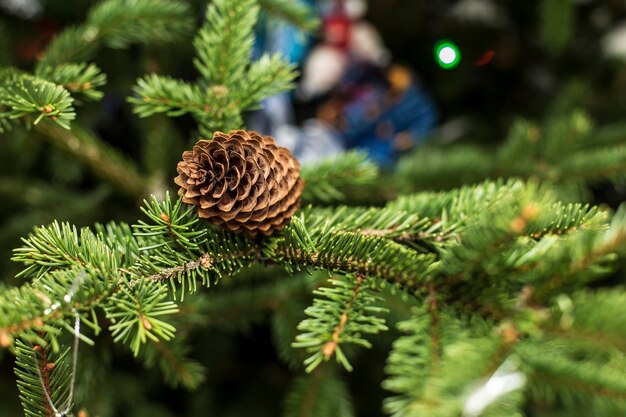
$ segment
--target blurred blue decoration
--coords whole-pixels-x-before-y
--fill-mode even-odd
[[[303,166],[304,165],[315,162],[346,152],[340,135],[334,128],[319,120],[315,119],[310,119],[304,122],[301,128],[291,125],[285,125],[280,127],[276,130],[275,137],[281,146],[287,147]]]
[[[280,19],[274,18],[264,13],[260,17],[259,21],[256,27],[256,38],[253,52],[256,60],[264,53],[280,53],[292,63],[297,64],[301,63],[307,52],[311,43],[311,37],[296,27]],[[293,1],[302,3],[313,6],[313,0],[293,0]]]
[[[373,69],[355,68],[349,71],[344,82],[343,108],[337,125],[346,148],[360,148],[367,151],[371,159],[383,166],[390,166],[395,162],[400,152],[422,142],[434,129],[438,121],[438,111],[430,96],[417,85],[409,69],[395,65],[386,72]]]
[[[256,60],[266,53],[272,54],[279,53],[288,59],[290,63],[300,64],[308,51],[311,41],[311,37],[294,26],[282,20],[273,18],[265,13],[262,13],[257,24],[253,54]],[[294,119],[290,93],[286,93],[264,100],[262,107],[251,115],[249,123],[251,128],[276,136],[276,130],[283,126],[292,124]],[[313,5],[313,0],[292,0],[298,2]]]

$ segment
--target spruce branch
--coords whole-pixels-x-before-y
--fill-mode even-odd
[[[104,94],[96,89],[106,83],[106,75],[102,73],[100,69],[93,64],[80,63],[78,64],[65,64],[54,66],[41,66],[37,68],[36,76],[62,86],[71,93],[89,100],[100,100]]]
[[[547,399],[552,402],[556,399],[561,400],[566,409],[572,410],[582,408],[603,415],[618,415],[626,410],[626,386],[623,379],[623,373],[626,368],[626,361],[623,355],[616,355],[609,353],[599,353],[592,349],[581,349],[578,345],[571,346],[568,341],[558,340],[542,340],[540,344],[535,340],[529,340],[519,345],[516,350],[522,359],[526,372],[531,376],[529,391],[531,395]]]
[[[626,211],[622,206],[614,216],[608,229],[602,233],[598,234],[590,231],[584,231],[572,236],[563,244],[558,249],[553,255],[560,258],[564,267],[556,271],[552,269],[551,273],[547,274],[545,269],[540,265],[533,272],[537,283],[534,287],[533,299],[540,302],[549,298],[571,285],[580,285],[581,280],[592,280],[609,272],[609,268],[602,268],[602,264],[610,259],[612,254],[623,251],[623,246],[626,241]],[[581,256],[575,253],[582,247],[586,247],[585,255]]]
[[[457,238],[457,234],[453,226],[443,230],[443,222],[421,217],[415,213],[387,208],[369,208],[342,206],[332,208],[304,208],[303,213],[307,229],[313,232],[313,239],[332,231],[349,231],[361,233],[365,237],[378,237],[405,245],[422,252],[427,252],[443,243]]]
[[[147,368],[151,368],[156,364],[164,375],[164,379],[167,384],[174,388],[181,386],[189,390],[196,389],[205,380],[206,369],[201,363],[189,358],[189,347],[184,344],[184,340],[180,336],[170,341],[166,344],[160,341],[155,341],[151,340],[146,346],[142,353],[142,359]]]
[[[188,113],[192,113],[199,117],[216,111],[213,102],[215,98],[208,95],[208,91],[203,91],[200,87],[167,77],[152,74],[139,79],[134,90],[135,96],[129,97],[128,101],[134,105],[134,112],[141,117],[147,117],[157,113],[164,113],[171,117],[181,116]]]
[[[622,331],[626,328],[625,317],[622,311],[626,308],[625,295],[621,287],[611,289],[604,289],[596,291],[578,291],[570,296],[562,295],[556,298],[551,309],[550,317],[540,325],[541,330],[549,337],[562,338],[573,343],[578,343],[594,349],[608,350],[617,349],[622,352],[626,352],[626,334]]]
[[[50,120],[65,129],[69,129],[69,123],[76,117],[73,106],[73,99],[67,90],[60,86],[44,80],[19,72],[3,70],[0,74],[0,80],[2,84],[0,88],[0,119],[8,119],[1,127],[7,128],[11,119],[23,118],[27,116],[32,116],[32,124],[36,125],[45,118]]]
[[[347,417],[352,417],[355,415],[352,405],[349,392],[345,384],[336,373],[329,367],[320,367],[308,375],[297,378],[293,383],[285,400],[283,417],[322,417],[326,416]]]
[[[148,285],[144,282],[131,288],[123,287],[111,296],[105,309],[108,318],[113,323],[110,328],[115,342],[121,341],[128,344],[134,355],[138,356],[143,345],[149,340],[159,344],[161,340],[170,341],[174,336],[176,328],[158,317],[178,313],[178,307],[174,302],[170,301],[167,286]]]
[[[40,345],[30,345],[18,340],[16,344],[16,363],[15,372],[18,379],[18,387],[20,391],[20,396],[26,415],[30,417],[54,417],[58,415],[53,404],[64,404],[69,395],[70,390],[69,383],[71,381],[69,367],[66,362],[69,349],[64,350],[60,353],[55,353]]]
[[[115,149],[90,132],[74,125],[71,130],[67,130],[50,123],[41,123],[35,126],[34,130],[53,145],[73,156],[79,161],[83,163],[92,171],[94,175],[114,185],[116,189],[120,191],[130,198],[136,199],[144,195],[147,188],[146,180],[132,162]]]
[[[202,224],[194,209],[178,199],[153,200],[144,204],[144,219],[133,227],[113,224],[79,231],[66,224],[37,229],[15,253],[15,259],[25,264],[23,276],[35,279],[29,284],[0,292],[0,344],[8,347],[17,337],[27,342],[43,344],[41,334],[46,333],[53,350],[61,329],[78,311],[83,321],[99,331],[95,310],[105,310],[114,337],[150,363],[150,357],[164,351],[169,359],[159,363],[171,380],[193,385],[201,373],[178,346],[166,347],[165,342],[175,336],[175,327],[220,324],[215,315],[246,324],[318,284],[301,277],[255,285],[251,288],[221,288],[194,310],[181,310],[171,297],[197,291],[198,282],[207,286],[254,264],[283,267],[292,272],[307,268],[338,272],[330,286],[318,287],[296,343],[310,349],[309,370],[334,355],[346,366],[345,348],[349,345],[369,346],[368,336],[384,329],[379,303],[387,303],[374,294],[376,285],[391,285],[392,289],[420,305],[400,327],[409,333],[396,341],[390,355],[386,387],[396,395],[385,406],[395,416],[410,416],[429,411],[452,416],[479,409],[487,415],[519,412],[522,396],[514,392],[476,405],[482,388],[519,359],[519,365],[505,371],[529,379],[530,390],[569,395],[581,402],[589,393],[606,392],[610,406],[620,411],[620,386],[611,376],[596,380],[591,369],[624,369],[622,324],[613,320],[610,326],[600,326],[596,344],[588,341],[595,324],[610,318],[589,312],[597,305],[605,305],[611,314],[621,316],[621,291],[593,296],[583,289],[586,283],[610,270],[616,255],[624,253],[624,211],[618,211],[609,226],[607,213],[588,206],[560,204],[551,188],[517,181],[497,181],[440,193],[423,193],[405,197],[382,208],[305,208],[281,234],[256,240]],[[534,359],[544,345],[565,358],[559,363]],[[577,383],[592,390],[558,386],[561,379],[578,368]],[[560,294],[579,290],[581,295],[572,295],[571,308]],[[574,328],[581,334],[578,339],[560,334]],[[556,386],[546,388],[544,375],[548,375]],[[64,296],[75,286],[74,294],[68,302]],[[74,284],[77,275],[82,276],[80,286]],[[604,410],[601,405],[593,403],[594,410]],[[555,306],[552,314],[543,305]],[[547,284],[560,275],[566,278]],[[243,306],[241,315],[232,313]],[[177,313],[183,320],[171,320]]]
[[[328,361],[333,356],[348,370],[353,370],[342,347],[351,344],[367,348],[372,345],[361,335],[366,334],[376,334],[387,329],[384,320],[376,315],[386,312],[385,309],[375,306],[381,300],[365,288],[372,283],[365,282],[367,277],[357,274],[352,277],[341,277],[329,280],[332,287],[322,287],[314,291],[316,298],[311,306],[304,311],[309,317],[299,324],[298,328],[301,332],[296,338],[293,347],[306,348],[307,352],[312,354],[305,362],[307,372],[311,372],[324,361]]]
[[[312,8],[301,2],[286,0],[259,0],[259,3],[263,9],[269,13],[278,17],[300,28],[305,31],[311,32],[317,30],[320,24],[319,20],[314,14]]]
[[[180,277],[180,276],[193,273],[200,268],[208,269],[213,265],[213,261],[211,257],[208,253],[204,253],[201,257],[194,261],[188,262],[182,265],[164,269],[157,273],[147,276],[146,279],[151,282],[157,283],[164,282],[169,282],[176,278]],[[134,281],[130,283],[133,284],[141,281]]]
[[[260,318],[264,317],[266,312],[271,312],[275,314],[280,314],[284,306],[296,298],[306,296],[322,280],[320,276],[311,277],[306,274],[299,274],[286,280],[273,281],[248,287],[248,286],[229,288],[222,287],[220,291],[216,291],[209,299],[185,306],[181,313],[185,318],[185,322],[190,322],[194,325],[200,326],[215,327],[222,329],[246,329]]]
[[[355,273],[381,278],[390,282],[416,291],[424,288],[423,282],[433,268],[435,257],[431,254],[418,254],[400,245],[381,238],[364,236],[360,233],[348,232],[334,232],[320,238],[313,250],[296,246],[295,242],[302,239],[294,229],[288,229],[284,239],[273,242],[272,246],[266,249],[267,256],[273,261],[284,266],[290,270],[310,267],[329,270],[334,272]]]
[[[244,78],[240,81],[240,93],[235,90],[232,96],[232,100],[236,103],[238,107],[245,109],[251,109],[258,108],[260,102],[264,99],[286,91],[292,90],[295,86],[294,82],[298,74],[295,65],[287,64],[284,57],[279,53],[271,55],[267,54],[262,55],[259,59],[251,64],[247,73]]]
[[[318,163],[307,165],[302,168],[301,175],[306,184],[302,197],[305,202],[313,203],[317,202],[328,203],[346,200],[346,191],[352,188],[368,184],[374,181],[379,175],[377,166],[367,159],[365,154],[355,151],[349,151],[338,157],[327,158]]]
[[[393,416],[417,416],[427,412],[442,416],[465,415],[483,415],[482,411],[491,407],[499,408],[510,398],[511,393],[481,402],[481,414],[469,413],[468,403],[481,386],[488,383],[498,369],[506,363],[518,339],[510,336],[511,332],[503,332],[501,336],[472,336],[472,332],[482,333],[479,325],[475,326],[450,319],[441,324],[441,359],[440,366],[433,367],[431,362],[433,353],[430,349],[433,345],[428,339],[433,336],[429,328],[432,323],[428,310],[428,306],[424,306],[413,319],[399,324],[399,328],[410,333],[396,341],[389,357],[387,371],[391,376],[383,385],[386,389],[399,394],[385,401],[385,409]],[[517,404],[513,403],[515,409],[519,404],[519,399]]]
[[[205,16],[206,20],[194,40],[194,45],[197,55],[193,62],[200,75],[200,80],[194,85],[163,76],[150,75],[139,79],[134,90],[135,96],[127,98],[129,102],[133,103],[135,112],[141,117],[147,117],[156,113],[165,113],[171,116],[178,116],[189,113],[197,121],[200,135],[210,138],[215,131],[228,131],[242,128],[243,123],[242,112],[256,108],[263,99],[293,88],[293,82],[297,75],[296,68],[278,55],[265,55],[255,62],[251,62],[252,47],[254,39],[253,30],[260,8],[255,0],[216,0],[208,6]]]
[[[440,332],[439,325],[440,319],[439,317],[440,313],[437,299],[437,295],[434,288],[430,287],[427,299],[429,316],[430,316],[430,324],[429,322],[430,335],[431,369],[430,370],[431,374],[437,373],[440,361],[441,347]]]
[[[244,76],[244,71],[249,63],[252,51],[253,39],[253,28],[258,16],[259,10],[258,4],[252,0],[216,0],[206,10],[206,21],[193,42],[198,56],[193,62],[207,85],[220,86],[231,89],[239,84]]]
[[[625,174],[626,166],[625,136],[621,125],[610,126],[594,132],[592,123],[584,113],[578,111],[565,116],[548,120],[540,126],[525,120],[520,120],[513,124],[505,141],[495,152],[475,146],[463,144],[446,147],[430,147],[419,149],[412,155],[402,159],[399,170],[404,181],[403,190],[428,189],[448,189],[464,184],[502,177],[532,179],[537,179],[557,185],[562,192],[574,185],[585,186],[602,181],[622,182]]]
[[[65,30],[53,40],[44,53],[39,64],[38,71],[45,66],[55,66],[72,62],[81,62],[92,58],[100,46],[104,45],[114,48],[125,48],[134,43],[146,43],[171,41],[182,37],[187,33],[192,25],[192,20],[189,14],[188,6],[181,2],[166,0],[104,0],[90,10],[85,23]]]

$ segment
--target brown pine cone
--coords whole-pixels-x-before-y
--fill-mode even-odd
[[[183,202],[198,206],[198,216],[206,219],[215,224],[220,224],[235,232],[243,232],[253,235],[260,233],[268,236],[283,229],[300,206],[300,198],[304,185],[299,175],[300,166],[298,162],[286,148],[277,146],[273,138],[269,136],[262,137],[257,132],[233,131],[228,134],[216,132],[212,140],[199,140],[191,151],[185,151],[177,167],[178,175],[174,182],[181,187],[178,193],[183,196]]]

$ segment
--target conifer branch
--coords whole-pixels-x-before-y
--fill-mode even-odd
[[[562,190],[575,184],[583,187],[599,181],[621,181],[626,173],[626,135],[618,134],[620,125],[601,129],[598,135],[592,129],[592,124],[583,112],[574,112],[570,115],[549,120],[541,127],[522,119],[513,124],[506,139],[496,152],[475,146],[462,144],[443,148],[428,147],[420,149],[400,162],[399,170],[404,181],[403,190],[426,189],[446,189],[491,178],[513,178],[536,179],[558,185]]]
[[[550,276],[547,280],[539,283],[535,288],[535,294],[534,299],[538,300],[542,300],[551,295],[556,291],[561,290],[568,284],[571,279],[580,279],[580,276],[594,264],[598,264],[608,256],[613,253],[623,250],[623,247],[626,242],[626,231],[625,226],[626,212],[622,207],[615,215],[612,223],[610,227],[603,235],[595,236],[589,240],[589,236],[582,234],[575,236],[582,241],[587,240],[587,245],[591,246],[590,250],[584,255],[572,260],[568,268]],[[564,245],[564,250],[568,247]]]
[[[134,199],[140,198],[145,192],[147,186],[146,181],[133,163],[122,155],[115,149],[109,146],[96,136],[74,125],[71,130],[67,130],[50,123],[42,123],[35,126],[34,130],[55,146],[70,154],[83,163],[98,177],[110,183],[127,196]]]
[[[314,12],[312,8],[301,2],[286,0],[259,0],[261,7],[268,12],[306,31],[314,31],[319,28],[319,19],[315,17]]]
[[[51,397],[52,391],[50,385],[50,374],[56,363],[48,361],[48,357],[47,350],[38,345],[33,348],[33,349],[37,359],[37,366],[39,370],[39,375],[41,376],[42,388],[45,394],[43,400],[45,403],[45,411],[46,417],[54,417],[55,413],[47,399]]]
[[[72,62],[78,62],[87,60],[94,56],[100,46],[104,45],[114,48],[124,48],[133,43],[149,43],[157,41],[171,41],[185,35],[193,24],[187,7],[184,3],[168,0],[104,0],[91,9],[85,23],[65,30],[53,40],[45,52],[38,67],[49,66],[55,66]]]
[[[164,374],[165,382],[174,388],[181,386],[187,389],[192,390],[196,388],[204,381],[206,372],[205,367],[188,357],[188,348],[178,337],[167,344],[160,341],[155,341],[151,340],[143,353],[142,358],[146,366],[151,367],[156,363]]]
[[[11,127],[10,121],[19,118],[24,118],[30,123],[36,125],[45,118],[54,122],[65,129],[69,129],[69,124],[76,116],[73,105],[73,99],[65,88],[45,80],[14,70],[0,70],[0,111],[0,120],[4,120],[0,125],[3,130]]]
[[[211,267],[213,263],[213,259],[208,253],[204,253],[200,258],[195,261],[185,263],[184,265],[164,269],[159,273],[153,274],[145,278],[146,280],[157,283],[171,280],[178,277],[183,274],[187,274],[201,267],[207,269]],[[131,281],[130,285],[135,285],[135,284],[143,281],[135,280],[137,281]]]
[[[309,266],[339,272],[354,273],[381,278],[393,283],[417,290],[424,288],[420,281],[427,274],[428,266],[435,259],[428,255],[414,255],[407,251],[406,256],[412,255],[411,259],[416,262],[409,266],[410,262],[404,262],[400,265],[392,265],[377,263],[369,256],[355,256],[336,254],[329,251],[309,251],[287,248],[276,252],[278,263],[292,264],[297,268]],[[354,233],[338,233],[331,236],[332,245],[336,247],[348,246],[347,252],[358,247],[362,244],[373,247],[371,254],[383,251],[392,251],[403,252],[404,248],[400,246],[395,247],[390,243],[378,238],[366,238]]]
[[[200,87],[167,77],[152,74],[139,79],[134,89],[135,97],[129,97],[128,101],[134,104],[134,112],[141,117],[147,117],[157,113],[164,113],[172,117],[181,116],[187,113],[192,113],[199,117],[209,117],[208,115],[215,114],[217,110],[214,103],[216,97],[209,95],[210,91],[203,91]]]
[[[194,60],[194,64],[208,85],[217,86],[222,86],[230,90],[240,82],[249,63],[252,47],[253,38],[251,34],[259,12],[258,4],[252,0],[216,0],[206,9],[206,22],[193,42],[199,56]]]
[[[165,113],[171,116],[178,116],[189,113],[197,120],[200,134],[208,138],[216,131],[228,131],[242,128],[243,122],[242,115],[244,111],[256,108],[262,100],[268,97],[291,89],[297,75],[296,68],[278,55],[265,55],[255,62],[251,62],[254,25],[258,17],[259,7],[256,0],[216,0],[206,9],[205,22],[194,40],[194,45],[197,55],[193,62],[201,77],[195,86],[168,77],[152,75],[139,79],[135,88],[136,97],[131,97],[127,100],[134,104],[134,112],[141,117],[147,117],[156,113]]]
[[[538,370],[532,375],[540,381],[555,386],[561,386],[565,388],[603,398],[607,398],[615,400],[626,401],[626,390],[614,390],[609,388],[586,383],[585,382],[572,380],[570,376],[560,376],[562,377],[542,373]]]
[[[222,291],[212,294],[211,299],[184,307],[181,311],[181,315],[197,317],[197,319],[187,319],[200,326],[215,326],[219,328],[247,328],[248,323],[253,321],[259,317],[260,313],[271,312],[280,312],[286,303],[296,298],[308,295],[321,281],[321,277],[311,277],[306,274],[299,274],[287,280],[272,281],[266,284],[256,285],[251,288],[246,287],[230,289],[222,288]]]
[[[340,341],[341,336],[345,329],[347,323],[354,303],[359,295],[359,292],[363,283],[364,277],[357,274],[355,277],[355,283],[352,290],[352,296],[346,304],[339,321],[332,333],[330,340],[323,345],[322,352],[326,359],[330,358],[334,353]]]
[[[349,151],[338,157],[333,157],[302,167],[301,175],[306,184],[302,197],[305,202],[318,202],[327,203],[346,200],[346,191],[352,188],[372,183],[379,175],[377,166],[367,159],[367,155],[354,151]]]
[[[354,417],[354,412],[346,385],[330,367],[320,367],[311,373],[305,376],[297,378],[293,383],[285,400],[285,407],[284,417],[323,417],[327,416],[346,417]]]
[[[387,329],[384,320],[376,315],[387,311],[374,305],[381,300],[363,287],[367,285],[366,276],[355,274],[354,276],[342,277],[330,280],[332,287],[321,287],[313,292],[317,297],[309,308],[304,311],[309,317],[300,323],[298,329],[302,331],[291,346],[304,348],[312,355],[304,361],[307,372],[311,372],[323,361],[327,361],[334,356],[348,371],[352,368],[344,352],[345,346],[351,344],[369,348],[370,344],[362,335],[366,334],[376,334]]]
[[[102,73],[100,69],[93,64],[80,63],[82,64],[67,64],[55,66],[42,66],[37,69],[36,76],[62,86],[67,89],[70,93],[79,95],[89,100],[100,100],[104,94],[96,89],[106,83],[106,75]]]
[[[428,304],[428,309],[430,317],[430,341],[431,363],[431,374],[437,373],[440,360],[440,342],[439,315],[437,299],[437,295],[433,287],[430,286],[427,300]]]

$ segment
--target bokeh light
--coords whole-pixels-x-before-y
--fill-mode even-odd
[[[458,66],[461,60],[461,54],[459,49],[457,45],[453,42],[449,40],[443,40],[438,42],[435,46],[435,58],[438,64],[441,68],[448,69],[452,69]]]

